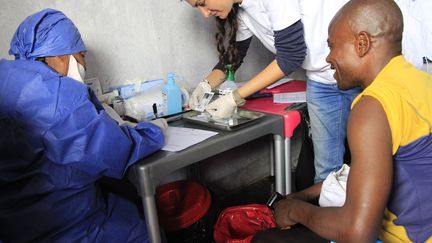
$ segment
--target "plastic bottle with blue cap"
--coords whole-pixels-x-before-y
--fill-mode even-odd
[[[162,90],[162,93],[165,111],[164,109],[164,115],[168,115],[178,113],[182,111],[182,92],[179,87],[175,84],[174,77],[174,73],[168,73],[167,77],[167,81],[165,85]]]

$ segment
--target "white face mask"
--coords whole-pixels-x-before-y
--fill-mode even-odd
[[[73,55],[70,55],[69,66],[67,76],[71,78],[79,81],[83,83],[83,81],[85,77],[85,70],[83,66],[79,63],[77,61]]]

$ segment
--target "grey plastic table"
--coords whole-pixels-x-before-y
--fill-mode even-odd
[[[172,172],[233,148],[253,140],[269,134],[273,135],[273,146],[271,146],[274,152],[269,161],[274,164],[276,190],[282,194],[286,194],[285,181],[284,141],[283,137],[284,131],[284,121],[282,116],[267,114],[251,124],[235,131],[223,131],[195,124],[181,120],[171,123],[170,126],[187,127],[215,131],[220,133],[204,141],[179,152],[175,152],[159,151],[134,164],[131,168],[128,175],[130,179],[137,188],[138,192],[141,197],[150,240],[153,243],[161,243],[161,238],[155,199],[155,191],[161,180]]]

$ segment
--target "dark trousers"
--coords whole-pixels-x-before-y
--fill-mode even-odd
[[[259,232],[253,237],[252,243],[291,243],[289,242],[298,243],[296,242],[303,243],[329,243],[330,241],[322,238],[302,225],[297,225],[292,228],[287,230],[274,229],[270,229],[265,231]]]

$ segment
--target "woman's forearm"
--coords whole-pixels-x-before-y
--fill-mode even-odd
[[[218,69],[214,69],[206,78],[210,85],[212,90],[213,90],[217,87],[222,83],[224,82],[226,74],[221,70]]]
[[[245,98],[262,89],[270,85],[284,77],[285,75],[278,65],[276,61],[277,60],[273,60],[268,66],[249,81],[245,84],[238,90],[241,97]]]

